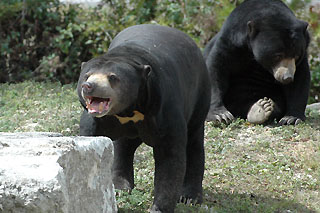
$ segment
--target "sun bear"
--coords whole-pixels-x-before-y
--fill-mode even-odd
[[[243,118],[254,124],[263,124],[277,119],[280,125],[297,124],[305,119],[305,110],[308,98],[310,83],[310,74],[308,62],[307,49],[310,40],[307,29],[308,23],[297,19],[292,11],[281,0],[247,0],[234,9],[227,19],[218,33],[205,47],[204,55],[212,83],[211,104],[207,120],[219,122],[223,121],[229,123],[236,117]]]
[[[177,201],[182,197],[200,203],[202,199],[202,184],[204,169],[204,124],[210,105],[210,80],[206,65],[200,50],[190,37],[178,30],[168,27],[153,25],[137,25],[125,29],[116,36],[110,45],[108,52],[104,55],[93,59],[83,64],[77,87],[78,95],[84,110],[80,120],[80,135],[87,136],[108,136],[114,141],[113,183],[117,189],[132,189],[134,185],[134,173],[133,164],[134,154],[138,146],[143,142],[152,147],[155,161],[154,194],[154,201],[150,212],[173,212]]]

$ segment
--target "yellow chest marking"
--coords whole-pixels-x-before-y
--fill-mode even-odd
[[[130,121],[134,121],[132,122],[137,123],[139,121],[143,121],[144,119],[144,115],[138,111],[133,111],[134,115],[131,117],[122,117],[115,115],[115,116],[119,121],[121,124],[125,124],[129,122]]]

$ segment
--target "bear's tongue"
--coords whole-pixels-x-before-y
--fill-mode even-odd
[[[92,97],[94,98],[89,98],[87,104],[87,108],[89,113],[102,113],[103,111],[107,111],[109,107],[109,103],[110,99],[100,98]]]

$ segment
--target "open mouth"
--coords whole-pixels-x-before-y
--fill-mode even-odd
[[[85,97],[86,101],[86,108],[87,108],[89,113],[94,114],[92,113],[96,113],[100,114],[105,112],[108,111],[110,106],[111,100],[110,98],[104,98],[89,96],[87,96]]]

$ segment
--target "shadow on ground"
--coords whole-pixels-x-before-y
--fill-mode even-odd
[[[204,205],[208,206],[208,212],[218,212],[229,213],[233,212],[254,213],[285,213],[316,213],[316,211],[309,208],[295,201],[287,199],[281,199],[261,196],[250,193],[250,194],[246,193],[242,194],[236,193],[214,192],[204,190]]]
[[[184,204],[178,204],[175,210],[176,213],[207,213],[205,212],[214,213],[316,213],[316,211],[309,208],[295,201],[287,199],[281,199],[268,197],[264,197],[259,195],[244,193],[243,194],[237,193],[227,193],[223,191],[213,192],[208,190],[204,190],[204,201],[202,205],[193,206],[189,206]],[[148,209],[142,210],[138,207],[139,208],[132,207],[132,209],[124,208],[119,208],[118,211],[120,213],[128,213],[132,212],[137,213],[144,213],[148,212]]]

